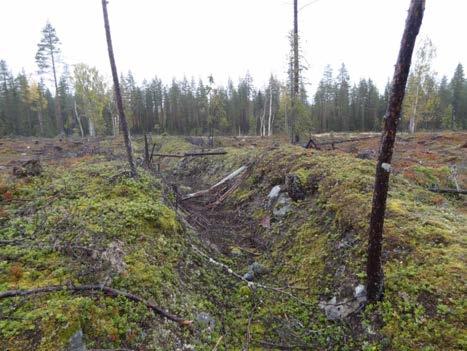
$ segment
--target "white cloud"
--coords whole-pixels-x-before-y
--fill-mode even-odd
[[[252,74],[255,83],[260,85],[267,81],[270,73],[285,77],[288,46],[287,36],[292,26],[292,0],[286,0],[126,0],[110,0],[109,11],[118,70],[123,73],[131,69],[138,80],[156,75],[168,82],[173,77],[193,76],[205,79],[211,72],[217,83],[226,83],[228,76],[236,80],[248,71]],[[372,77],[381,89],[392,73],[409,2],[408,0],[320,0],[300,11],[300,30],[303,43],[303,52],[311,67],[305,74],[314,91],[327,62],[337,69],[345,61],[353,81],[363,77]],[[16,72],[23,68],[28,72],[36,71],[34,57],[41,30],[48,19],[54,25],[63,44],[64,60],[70,64],[83,62],[96,66],[109,77],[108,61],[100,0],[30,0],[24,1],[4,0],[2,6],[0,55]],[[436,70],[450,77],[458,61],[467,64],[467,47],[463,42],[467,27],[463,17],[467,11],[467,0],[427,0],[426,14],[421,35],[428,35],[439,50],[434,65]],[[312,0],[299,0],[300,7]]]

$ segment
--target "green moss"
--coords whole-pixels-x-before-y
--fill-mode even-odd
[[[72,283],[96,283],[109,276],[113,287],[132,292],[187,318],[193,318],[201,311],[213,315],[217,323],[212,331],[201,329],[189,336],[170,323],[161,323],[145,307],[122,298],[82,296],[59,293],[27,299],[18,307],[18,299],[3,299],[0,306],[7,318],[0,321],[0,346],[12,350],[61,348],[78,328],[83,328],[89,348],[137,348],[143,346],[149,350],[169,350],[182,343],[194,344],[198,350],[211,350],[222,335],[221,349],[239,349],[244,346],[247,329],[251,337],[250,348],[262,349],[260,342],[303,344],[318,350],[414,350],[464,350],[467,342],[462,334],[465,305],[463,293],[465,215],[452,200],[425,190],[431,183],[446,184],[449,174],[448,168],[416,167],[391,178],[384,237],[385,301],[366,309],[361,318],[343,322],[328,322],[318,303],[364,282],[367,233],[374,178],[374,163],[337,152],[312,152],[286,144],[275,150],[226,148],[228,155],[183,161],[167,159],[166,168],[176,171],[180,179],[193,179],[201,189],[212,184],[242,165],[252,163],[248,176],[234,194],[223,203],[228,213],[238,213],[246,224],[227,234],[225,241],[232,250],[232,257],[215,257],[242,275],[253,260],[269,268],[268,273],[258,278],[258,282],[281,288],[297,297],[247,285],[192,251],[191,244],[202,245],[178,220],[176,212],[164,203],[160,183],[144,171],[136,181],[118,175],[124,164],[97,158],[80,160],[65,168],[47,168],[45,174],[26,183],[7,184],[17,201],[4,206],[8,215],[0,233],[1,240],[34,237],[45,243],[71,243],[104,249],[113,243],[124,250],[122,271],[77,252],[9,246],[0,248],[0,290]],[[272,186],[283,183],[287,173],[295,173],[308,190],[305,200],[294,203],[292,212],[285,218],[274,218],[266,198]],[[180,138],[165,136],[161,152],[182,152],[194,147]],[[271,217],[270,228],[262,228],[259,221],[267,215]],[[242,245],[249,240],[260,244],[253,249]]]

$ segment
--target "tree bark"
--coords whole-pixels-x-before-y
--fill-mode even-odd
[[[109,22],[107,8],[107,0],[102,0],[102,4],[105,28],[108,50],[110,64],[113,78],[115,94],[117,106],[120,122],[120,126],[123,134],[131,176],[136,178],[137,174],[136,166],[133,158],[131,141],[128,128],[127,121],[125,116],[120,88],[117,70],[115,61],[114,56]]]
[[[370,303],[383,299],[384,285],[384,279],[381,256],[382,250],[382,238],[391,164],[395,139],[398,125],[400,120],[401,110],[415,42],[421,26],[425,7],[425,0],[411,0],[399,53],[392,82],[388,106],[384,119],[384,124],[378,160],[376,170],[369,234],[367,269],[367,298]]]

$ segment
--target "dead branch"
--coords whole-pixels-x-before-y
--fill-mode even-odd
[[[176,158],[192,157],[203,156],[204,156],[224,155],[228,153],[224,151],[219,151],[217,152],[202,152],[194,153],[174,154],[154,153],[153,156],[161,157]]]
[[[232,179],[243,173],[248,167],[247,166],[243,166],[233,172],[208,189],[203,190],[193,193],[187,195],[180,200],[183,201],[205,195],[211,192],[227,182]]]
[[[324,145],[331,145],[345,143],[361,141],[378,138],[381,136],[379,135],[375,136],[368,137],[354,138],[341,140],[331,141],[325,141],[320,143],[319,145],[323,146]]]
[[[446,194],[456,194],[461,195],[459,194],[465,195],[467,194],[467,190],[455,189],[446,189],[432,188],[427,189],[432,192]]]
[[[155,313],[167,319],[175,322],[181,326],[186,327],[191,325],[192,321],[173,315],[152,303],[136,295],[123,291],[100,285],[87,285],[71,286],[61,285],[59,286],[49,286],[28,290],[9,290],[0,292],[0,299],[21,296],[26,296],[63,291],[69,291],[73,293],[85,293],[83,292],[94,294],[103,293],[107,296],[114,298],[122,296],[131,301],[141,303],[151,310]]]
[[[275,287],[253,282],[246,279],[243,276],[236,272],[226,265],[213,259],[196,247],[196,246],[192,245],[193,250],[206,259],[212,264],[217,266],[221,268],[228,273],[238,279],[246,283],[249,287],[254,288],[261,288],[261,289],[274,291],[274,292],[285,295],[289,297],[303,305],[310,306],[314,306],[313,304],[302,300],[289,292],[285,291],[284,288]]]
[[[149,159],[149,163],[152,163],[152,161],[154,154],[155,149],[157,145],[157,143],[154,143],[152,147],[151,153]]]
[[[231,187],[223,194],[213,203],[208,206],[211,209],[213,209],[220,205],[223,201],[239,187],[248,174],[250,172],[243,172],[243,174],[239,177],[237,179]]]
[[[375,136],[357,138],[353,138],[341,140],[329,141],[325,141],[319,142],[319,143],[311,138],[309,140],[305,146],[306,149],[314,149],[321,150],[323,145],[324,146],[330,145],[334,150],[334,145],[337,144],[347,143],[360,141],[372,139],[380,137],[379,135]]]

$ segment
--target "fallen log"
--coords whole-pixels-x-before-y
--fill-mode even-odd
[[[242,166],[230,174],[208,189],[202,190],[194,193],[188,194],[182,198],[181,197],[181,201],[183,201],[194,198],[202,196],[209,193],[225,183],[243,173],[248,167],[246,166]]]
[[[220,151],[216,152],[202,152],[194,153],[174,154],[155,153],[154,156],[160,157],[177,158],[191,157],[204,156],[223,155],[227,154],[227,152],[223,151]]]
[[[304,148],[308,149],[313,148],[321,151],[321,147],[324,146],[330,145],[334,148],[335,143],[336,144],[340,144],[345,143],[354,142],[372,139],[380,137],[379,135],[375,136],[357,138],[353,138],[340,140],[330,141],[324,141],[320,142],[316,141],[311,138],[309,139],[308,143],[304,145]]]
[[[455,189],[446,189],[432,188],[427,189],[432,192],[438,193],[453,194],[460,194],[465,195],[467,194],[467,190]]]
[[[85,292],[94,294],[103,293],[107,296],[114,298],[122,296],[133,302],[138,302],[143,304],[155,313],[184,327],[190,326],[193,322],[191,320],[187,320],[177,316],[173,315],[152,303],[136,295],[123,291],[100,285],[84,285],[72,286],[60,285],[58,286],[49,286],[28,290],[9,290],[0,292],[0,299],[21,296],[26,296],[63,291],[69,291],[73,293],[81,293]]]

